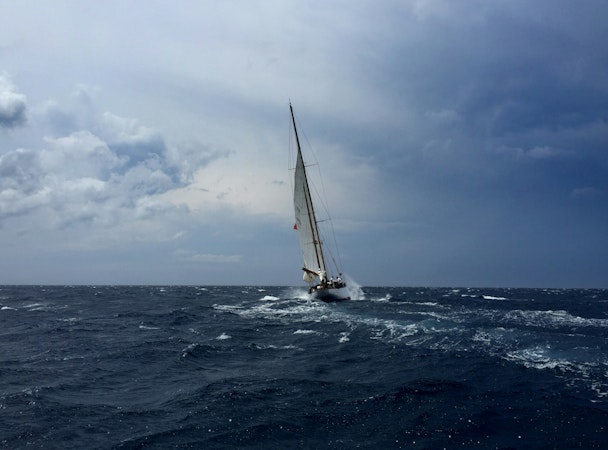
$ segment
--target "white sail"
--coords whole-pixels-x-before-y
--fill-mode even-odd
[[[315,278],[315,274],[320,277],[325,273],[325,267],[320,239],[313,207],[307,180],[306,171],[300,149],[298,149],[294,180],[294,205],[296,225],[300,240],[304,263],[304,277],[305,281],[311,281]]]
[[[301,151],[293,110],[290,106],[297,146],[297,158],[294,179],[294,198],[295,226],[298,232],[304,261],[304,273],[303,277],[305,281],[311,282],[318,277],[323,281],[326,276],[326,270],[323,256],[321,240],[319,234],[308,182],[306,171]]]
[[[290,107],[297,148],[297,158],[294,179],[294,197],[295,227],[298,231],[304,262],[303,271],[304,269],[303,280],[310,284],[309,293],[324,301],[338,301],[350,299],[346,291],[346,285],[341,278],[341,272],[336,278],[332,276],[328,279],[327,271],[323,251],[323,243],[320,236],[308,182],[306,167],[303,160],[293,109],[290,103]]]

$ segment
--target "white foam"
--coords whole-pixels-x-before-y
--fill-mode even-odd
[[[186,358],[193,350],[199,346],[200,345],[196,343],[192,343],[183,349],[182,350],[182,358]]]
[[[23,305],[24,308],[29,309],[36,310],[45,305],[41,303],[32,303],[30,304]]]
[[[229,335],[225,333],[223,333],[217,337],[216,336],[216,340],[225,340],[233,338]]]
[[[374,328],[372,339],[381,340],[388,340],[393,342],[398,341],[404,338],[408,338],[417,334],[426,328],[418,323],[406,324],[402,324],[392,320],[372,319],[374,320],[368,321],[368,325]]]
[[[212,307],[217,310],[221,311],[225,311],[237,313],[236,310],[242,310],[243,308],[242,306],[236,305],[229,305],[213,304]]]
[[[375,298],[371,300],[374,302],[389,302],[392,297],[390,294],[386,294],[385,296],[380,298]]]
[[[269,344],[267,345],[257,345],[255,346],[259,349],[265,349],[286,350],[303,350],[303,349],[297,346],[293,345],[289,345],[279,346],[273,344]]]
[[[608,327],[608,319],[586,318],[572,315],[563,310],[547,310],[541,311],[535,310],[531,311],[517,310],[511,310],[505,316],[506,319],[518,322],[522,322],[527,325],[534,326],[585,326]]]
[[[552,370],[558,370],[562,372],[576,373],[581,375],[582,377],[587,378],[591,369],[596,364],[590,363],[581,363],[569,360],[569,359],[552,354],[550,346],[535,346],[537,347],[528,348],[507,352],[504,358],[521,364],[528,368],[543,370],[547,369]]]
[[[309,334],[319,334],[319,333],[313,330],[305,329],[299,329],[295,331],[294,330],[293,334],[300,334],[304,335]]]
[[[605,383],[595,382],[591,384],[591,389],[595,392],[597,396],[601,398],[608,397],[608,387]]]
[[[229,312],[247,318],[259,318],[279,320],[294,318],[299,321],[317,321],[324,320],[328,317],[324,317],[328,312],[328,307],[324,302],[310,301],[303,302],[295,299],[289,300],[261,302],[253,304],[253,306],[246,307],[235,305],[213,305],[214,309],[221,311]],[[330,321],[339,321],[338,317],[336,319]]]
[[[311,300],[311,296],[307,291],[307,290],[300,288],[290,288],[283,294],[284,298],[291,299],[305,300],[307,301]]]
[[[461,294],[460,296],[463,298],[479,298],[487,300],[492,300],[501,301],[508,300],[508,298],[504,297],[500,297],[487,295],[475,294]],[[445,298],[449,295],[444,295]]]

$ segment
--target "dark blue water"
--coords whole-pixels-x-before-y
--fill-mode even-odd
[[[7,448],[84,449],[197,448],[601,448],[608,442],[608,290],[581,290],[366,288],[354,295],[360,299],[331,305],[307,300],[303,289],[271,287],[26,287],[0,286],[0,446]]]

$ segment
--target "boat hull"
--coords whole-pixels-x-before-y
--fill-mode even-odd
[[[349,294],[346,288],[321,288],[314,290],[311,294],[314,299],[319,300],[327,303],[334,302],[339,302],[343,301],[350,300]]]

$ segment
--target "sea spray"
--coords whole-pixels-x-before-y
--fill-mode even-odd
[[[365,294],[363,290],[361,285],[355,281],[351,276],[345,275],[344,277],[346,284],[346,288],[348,292],[349,296],[351,300],[365,300]]]

